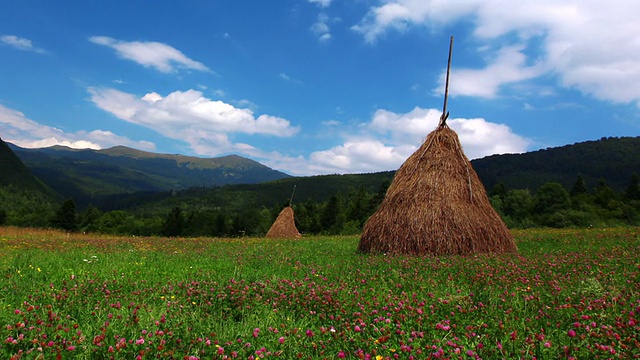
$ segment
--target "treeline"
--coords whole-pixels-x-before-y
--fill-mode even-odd
[[[91,232],[121,235],[151,236],[155,235],[195,237],[205,236],[222,237],[263,236],[288,202],[268,208],[244,208],[232,211],[222,208],[191,207],[186,204],[178,204],[161,214],[157,212],[149,214],[118,210],[104,212],[91,205],[79,213],[72,198],[55,208],[39,199],[5,188],[0,190],[0,199],[5,199],[0,205],[0,225],[6,225],[61,228],[70,231]],[[640,225],[640,186],[638,176],[633,174],[625,191],[618,192],[609,187],[603,179],[594,188],[588,189],[583,178],[579,175],[571,188],[565,188],[562,184],[553,182],[545,183],[533,192],[527,189],[509,189],[499,182],[488,193],[491,203],[510,228],[546,227],[593,227],[631,225]],[[293,204],[297,229],[304,234],[359,234],[366,221],[375,211],[384,197],[389,181],[384,181],[376,192],[367,191],[365,187],[333,194],[325,201],[307,201]]]

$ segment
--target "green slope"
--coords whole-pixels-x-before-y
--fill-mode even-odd
[[[202,158],[145,152],[121,146],[103,150],[78,150],[60,146],[38,149],[25,149],[10,145],[14,151],[31,171],[52,188],[66,197],[74,198],[80,206],[93,202],[96,198],[140,192],[159,192],[173,190],[182,190],[194,187],[208,187],[242,183],[257,183],[289,177],[289,175],[271,169],[255,161],[237,156],[229,156],[217,158]]]

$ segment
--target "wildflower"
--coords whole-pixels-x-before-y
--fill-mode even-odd
[[[576,336],[576,332],[572,329],[568,331],[567,335],[572,338]]]
[[[280,344],[283,344],[285,340],[285,338],[284,337],[280,337],[278,341],[279,341]]]
[[[140,345],[145,343],[143,342],[145,342],[143,338],[140,338],[136,340],[136,345]]]
[[[345,355],[344,351],[339,351],[337,355],[338,358],[346,358],[346,353]]]
[[[311,331],[313,330],[307,329],[306,334],[306,336],[311,337],[315,336],[313,335],[315,334]]]
[[[361,332],[361,328],[357,325],[354,326],[354,331],[357,332]]]
[[[544,347],[549,348],[551,347],[551,345],[550,341],[546,341],[543,345]]]
[[[260,329],[259,328],[255,328],[253,331],[253,337],[256,338],[258,337]]]
[[[217,350],[217,354],[219,355],[223,355],[224,353],[224,348],[222,347],[218,347]]]

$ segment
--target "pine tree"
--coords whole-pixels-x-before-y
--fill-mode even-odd
[[[77,220],[76,207],[75,203],[72,198],[65,201],[55,213],[53,218],[51,221],[51,225],[57,228],[69,231],[73,231],[77,230]]]
[[[175,206],[169,213],[164,221],[163,226],[161,231],[162,235],[171,237],[176,236],[180,236],[184,230],[185,220],[182,210],[179,206]]]

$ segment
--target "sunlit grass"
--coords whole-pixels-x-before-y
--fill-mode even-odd
[[[523,230],[514,232],[519,248],[518,255],[481,255],[466,257],[411,257],[356,254],[358,237],[308,237],[300,240],[132,237],[115,237],[15,228],[0,228],[0,357],[45,358],[139,358],[309,358],[481,358],[632,358],[640,355],[639,325],[640,299],[640,232],[635,228],[567,230]]]

